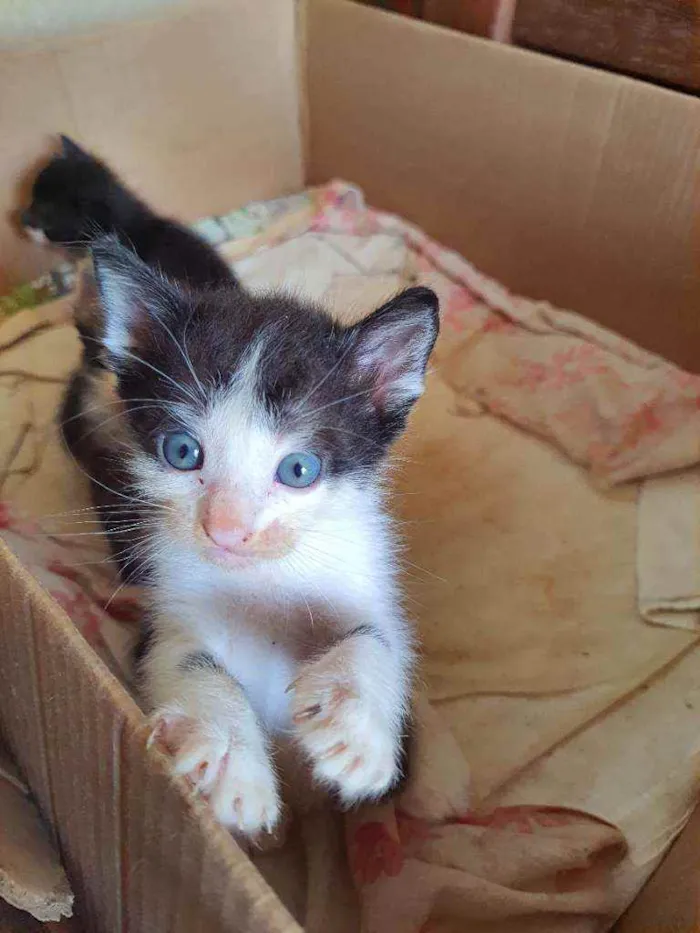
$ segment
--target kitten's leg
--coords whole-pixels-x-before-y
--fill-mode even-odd
[[[411,651],[406,645],[392,644],[378,631],[369,626],[362,626],[346,636],[318,658],[305,665],[290,689],[292,696],[292,720],[297,738],[311,761],[315,778],[337,790],[343,803],[350,805],[364,799],[377,799],[393,789],[402,776],[403,738],[407,728],[410,682]]]
[[[212,655],[194,646],[185,639],[164,637],[161,633],[154,633],[140,662],[140,673],[145,693],[152,704],[152,740],[161,743],[172,754],[174,772],[188,778],[195,790],[208,798],[216,816],[225,826],[248,836],[254,836],[263,831],[271,832],[280,816],[280,802],[276,776],[264,733],[240,685]]]

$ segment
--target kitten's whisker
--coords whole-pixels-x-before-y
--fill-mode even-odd
[[[108,508],[96,506],[70,512],[50,514],[35,517],[27,516],[33,521],[39,524],[55,521],[62,518],[71,519],[67,524],[98,523],[108,520],[119,520],[132,521],[132,518],[123,519],[124,514],[137,511],[136,507],[126,503],[120,504]],[[91,512],[95,514],[94,518],[84,518],[80,520],[72,520],[73,515],[79,516]],[[151,507],[139,506],[138,511],[140,516]],[[99,508],[104,508],[105,512],[100,512]],[[110,517],[116,515],[116,519]]]
[[[134,497],[131,497],[112,488],[101,482],[91,475],[88,471],[84,469],[70,449],[66,445],[66,449],[81,473],[92,482],[107,492],[115,495],[130,502],[135,502],[148,504],[147,500],[141,500]]]
[[[97,510],[98,506],[90,506],[79,509],[66,511],[59,513],[51,513],[36,517],[35,521],[39,521],[81,514]],[[125,505],[120,504],[116,507],[124,509],[129,507]]]
[[[303,592],[304,591],[300,591],[300,595],[306,606],[309,616],[312,630],[314,627],[314,619],[312,611],[310,605]],[[300,572],[298,568],[293,566],[291,569],[297,574],[304,583],[308,585],[308,579]]]
[[[382,450],[386,449],[386,445],[372,440],[364,434],[336,426],[330,425],[322,425],[318,430],[326,430],[344,434],[359,438],[365,442]],[[390,451],[387,455],[388,464],[401,463],[411,463],[415,462],[413,459]]]
[[[135,553],[126,561],[120,569],[120,574],[123,576],[125,568],[136,561],[144,560],[149,557],[152,562],[156,558],[161,556],[168,548],[168,541],[162,541],[159,547],[152,537],[149,537],[148,541],[141,545],[137,553]],[[123,577],[123,582],[112,595],[104,607],[106,609],[117,594],[124,586],[132,582],[136,574],[141,569],[138,565],[132,572]]]
[[[42,526],[42,530],[48,534],[56,534],[60,529],[66,525],[70,526],[83,525],[102,525],[107,524],[111,528],[117,526],[129,525],[141,520],[136,517],[129,518],[109,519],[105,521],[99,518],[72,521],[58,525],[55,532]]]
[[[69,447],[64,445],[66,450],[77,467],[83,475],[98,486],[106,491],[115,495],[121,499],[141,505],[148,506],[152,504],[147,500],[128,495],[110,487],[93,477],[79,462]],[[176,510],[168,507],[160,503],[159,507],[167,511],[176,512]]]
[[[182,392],[195,406],[199,406],[200,400],[191,392],[185,387],[180,384],[174,379],[155,366],[133,352],[123,348],[120,352],[129,358],[146,367],[151,370],[176,388],[178,392]],[[90,340],[103,346],[103,341],[83,334],[84,339]]]
[[[96,536],[110,536],[110,528],[104,528],[101,530],[97,531],[62,532],[44,532],[38,536],[53,538]],[[137,524],[132,524],[127,527],[121,527],[114,530],[120,533],[145,527],[141,522]]]
[[[160,404],[154,403],[156,404],[147,404],[130,407],[127,412],[118,412],[103,420],[98,424],[93,426],[90,430],[80,435],[79,443],[83,442],[88,437],[100,429],[106,424],[119,418],[123,417],[127,414],[153,408],[162,408]],[[118,443],[119,443],[119,439],[114,439]]]
[[[198,386],[204,400],[207,401],[208,395],[200,379],[196,373],[192,364],[187,343],[187,333],[195,311],[193,309],[190,314],[183,330],[182,347],[183,356]]]
[[[417,570],[439,582],[447,584],[449,582],[447,579],[420,565],[412,562],[404,558],[401,558],[400,563],[411,567]]]
[[[171,338],[182,357],[198,387],[203,400],[206,401],[207,397],[204,388],[195,371],[188,355],[178,341],[172,331],[159,316],[156,316],[156,320]],[[190,320],[191,320],[191,314],[185,328],[185,332]]]
[[[98,411],[105,407],[115,405],[125,405],[125,401],[121,398],[104,401],[84,409],[77,413],[57,423],[62,427],[69,423],[95,411]],[[135,399],[128,399],[129,403],[152,403],[157,404],[161,407],[168,407],[163,403],[158,403],[154,398],[139,398]]]
[[[326,404],[307,413],[307,417],[310,417],[329,408],[343,403],[358,397],[367,395],[371,393],[374,389],[365,389],[333,401]]]
[[[355,570],[350,571],[347,564],[341,558],[337,558],[327,552],[308,544],[305,539],[303,547],[312,551],[322,557],[325,561],[332,560],[335,564],[325,563],[331,570],[336,568],[343,571],[343,573],[353,575],[359,578],[372,579],[372,574],[363,574]],[[306,539],[310,536],[323,537],[330,541],[336,541],[342,544],[350,543],[346,539],[328,532],[311,529],[305,533]],[[423,580],[415,574],[411,573],[405,569],[405,563],[411,564],[401,556],[400,549],[397,548],[395,554],[396,563],[405,575],[425,585],[427,581]],[[428,576],[433,577],[436,581],[445,583],[450,582],[427,570],[413,563],[414,568],[421,571]],[[323,567],[323,561],[318,561],[319,565]]]
[[[325,602],[336,617],[340,619],[340,614],[337,608],[315,583],[312,578],[308,578],[304,575],[302,575],[300,570],[296,565],[295,557],[301,561],[303,567],[305,567],[313,573],[313,568],[309,563],[304,564],[303,555],[296,553],[287,557],[292,570],[302,576],[302,579],[315,590],[321,600]]]
[[[373,579],[372,575],[355,569],[349,569],[348,564],[340,558],[309,544],[305,541],[302,548],[298,552],[300,557],[307,556],[305,552],[309,552],[313,557],[313,562],[319,567],[325,567],[328,569],[341,572],[346,578],[350,577],[360,580],[369,580]],[[311,568],[311,562],[309,559],[309,568]],[[312,533],[308,532],[307,537]]]
[[[334,364],[314,386],[295,406],[298,411],[321,387],[327,380],[342,364],[353,348],[353,344],[350,344],[348,347]]]
[[[192,402],[197,406],[199,405],[199,400],[187,389],[161,370],[130,351],[122,350],[122,352],[130,358],[145,366],[167,381]]]
[[[118,572],[118,560],[135,545],[132,544],[118,552],[111,553],[105,557],[100,559],[74,562],[65,565],[70,568],[93,567],[100,566],[111,563],[114,565],[116,571]]]

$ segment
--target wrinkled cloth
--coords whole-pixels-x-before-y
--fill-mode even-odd
[[[367,208],[358,189],[340,182],[199,224],[251,289],[281,285],[326,304],[342,320],[357,320],[401,288],[418,283],[437,289],[443,322],[425,393],[395,459],[393,504],[409,545],[405,584],[424,649],[413,776],[404,794],[392,803],[360,808],[343,818],[321,808],[296,819],[282,848],[253,858],[308,931],[383,933],[591,933],[609,928],[687,820],[696,799],[700,777],[696,732],[700,548],[693,512],[700,493],[695,467],[700,457],[700,380],[574,314],[516,297],[402,219]],[[118,583],[90,508],[86,480],[60,446],[53,418],[63,384],[78,355],[67,304],[59,303],[18,314],[0,328],[0,394],[10,423],[0,442],[0,525],[8,542],[68,613],[104,661],[128,684],[128,655],[140,613],[138,593]]]

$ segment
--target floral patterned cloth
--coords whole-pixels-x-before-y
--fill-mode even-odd
[[[678,552],[693,525],[663,529],[659,514],[685,515],[699,484],[684,480],[681,488],[666,474],[694,466],[700,457],[700,381],[573,314],[517,297],[398,217],[368,208],[356,187],[340,183],[204,221],[196,228],[218,246],[251,289],[283,285],[322,301],[343,320],[361,316],[400,288],[416,282],[433,286],[442,300],[442,331],[427,392],[402,451],[414,461],[397,480],[397,507],[411,538],[408,593],[417,599],[426,654],[426,694],[417,698],[417,735],[411,782],[398,802],[352,812],[342,825],[328,813],[300,834],[305,856],[283,870],[309,870],[286,887],[291,907],[310,931],[382,933],[522,933],[590,933],[607,928],[686,818],[697,791],[692,691],[700,605],[700,555],[677,568],[672,590],[659,588],[659,574],[668,581],[668,534]],[[58,399],[78,352],[66,300],[12,315],[0,329],[0,401],[12,417],[0,445],[0,527],[6,540],[70,616],[107,665],[129,684],[129,652],[140,612],[139,593],[119,584],[105,550],[83,478],[60,447],[53,419]],[[637,498],[648,486],[608,487],[657,475],[644,520],[643,605],[684,610],[683,626],[643,623],[636,574]],[[640,731],[647,728],[676,770],[654,765]],[[275,856],[258,857],[261,868],[275,878]]]

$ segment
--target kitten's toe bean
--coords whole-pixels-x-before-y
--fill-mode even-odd
[[[241,744],[232,730],[219,724],[166,711],[153,717],[150,744],[157,741],[172,757],[172,767],[175,774],[185,777],[196,793],[207,797],[216,816],[222,824],[233,831],[249,836],[272,831],[277,824],[281,808],[276,779],[272,763],[263,745],[254,748]]]
[[[224,763],[210,797],[210,802],[219,820],[232,830],[253,838],[261,833],[271,833],[277,825],[281,814],[281,806],[276,777],[269,758],[264,749],[255,750],[238,748],[231,751]]]
[[[186,778],[196,793],[208,794],[213,788],[229,746],[230,738],[226,732],[209,723],[169,711],[164,711],[154,716],[151,721],[152,729],[148,744],[158,744],[172,756],[172,772]]]
[[[309,666],[308,671],[299,677],[292,692],[292,717],[298,740],[312,762],[313,772],[318,780],[335,788],[347,805],[366,799],[378,798],[391,789],[398,777],[399,738],[363,697],[355,684],[349,680],[330,679],[318,667],[323,664],[322,660]]]

